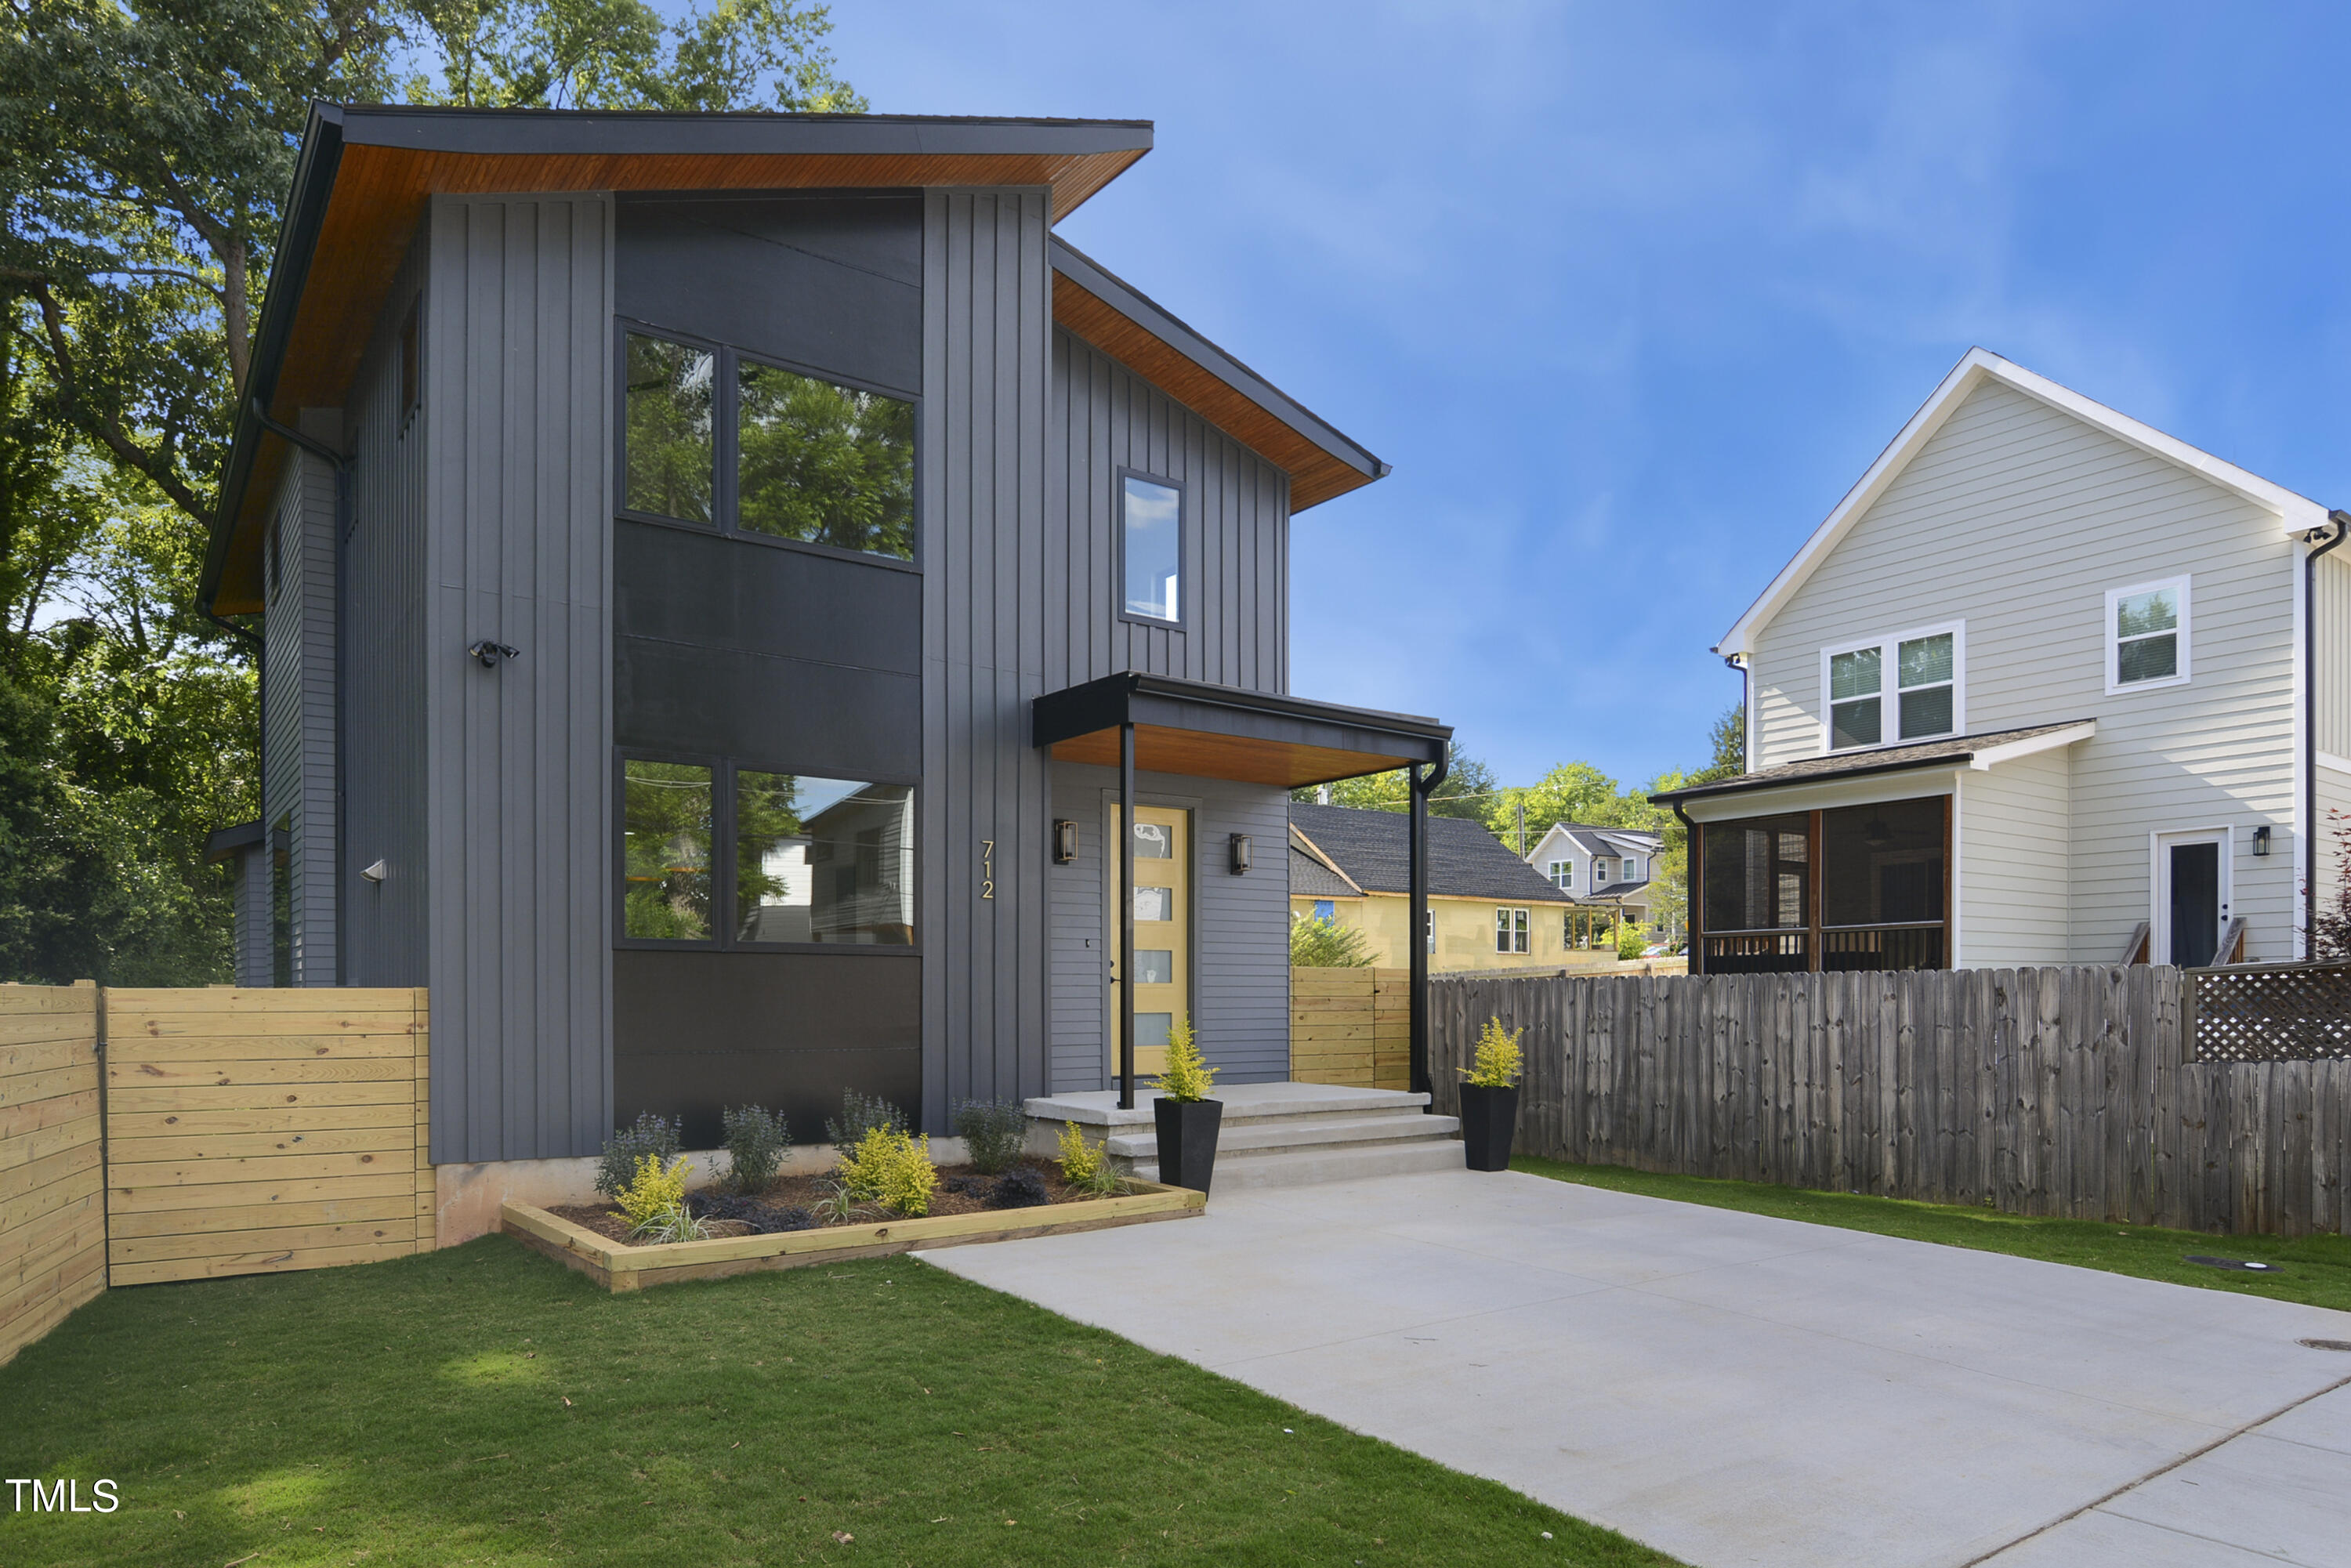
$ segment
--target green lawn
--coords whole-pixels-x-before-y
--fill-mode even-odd
[[[1033,1565],[1123,1563],[1670,1564],[1670,1560],[1510,1492],[1316,1419],[1243,1386],[904,1259],[859,1261],[613,1296],[500,1237],[446,1252],[373,1266],[110,1291],[0,1372],[0,1478],[114,1478],[123,1503],[111,1516],[0,1511],[0,1563],[222,1565],[539,1563],[774,1564],[798,1562]]]
[[[2256,1236],[2229,1237],[2087,1220],[2018,1217],[1985,1209],[1574,1164],[1522,1156],[1512,1160],[1513,1170],[1618,1191],[1949,1245],[1994,1251],[2171,1282],[2351,1312],[2351,1238],[2334,1235],[2291,1239]],[[2274,1263],[2275,1274],[2225,1270],[2188,1263],[2189,1254]]]

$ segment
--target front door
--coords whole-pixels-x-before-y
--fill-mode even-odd
[[[1187,814],[1180,810],[1139,806],[1134,825],[1134,1002],[1136,1074],[1155,1076],[1165,1070],[1165,1048],[1176,1014],[1189,1012],[1188,904],[1190,861]],[[1109,1073],[1116,1079],[1120,1048],[1116,963],[1119,932],[1115,894],[1120,869],[1114,862],[1105,868],[1108,949],[1112,956],[1113,985],[1110,994]],[[1115,846],[1119,811],[1113,805],[1112,845]]]
[[[2227,835],[2222,832],[2158,835],[2155,953],[2160,961],[2181,967],[2204,967],[2212,964],[2228,915],[2225,857]]]

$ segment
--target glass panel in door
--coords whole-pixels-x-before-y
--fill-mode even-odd
[[[2178,967],[2203,967],[2212,964],[2219,944],[2221,921],[2220,842],[2209,841],[2166,845],[2167,871],[2168,961]]]
[[[1180,810],[1139,806],[1134,824],[1134,955],[1136,1071],[1140,1079],[1164,1071],[1165,1049],[1176,1016],[1189,1012],[1189,855],[1187,814]],[[1110,993],[1109,1074],[1115,1080],[1119,1063],[1117,963],[1119,932],[1114,895],[1119,873],[1115,862],[1104,868],[1108,952],[1112,955],[1113,988]],[[1111,843],[1115,853],[1119,812],[1113,807]]]

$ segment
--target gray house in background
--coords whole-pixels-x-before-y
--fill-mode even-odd
[[[1403,765],[1441,777],[1449,730],[1433,721],[1314,704],[1287,695],[1290,519],[1385,474],[1376,458],[1053,235],[1053,225],[1149,150],[1147,123],[319,108],[308,131],[202,583],[215,613],[256,619],[264,643],[264,817],[215,839],[242,869],[243,984],[431,987],[433,1160],[520,1162],[592,1155],[613,1124],[647,1110],[684,1116],[689,1145],[714,1143],[722,1104],[764,1102],[810,1133],[846,1085],[890,1096],[943,1131],[955,1101],[1105,1088],[1119,1032],[1117,886],[1132,843],[1134,1051],[1146,1072],[1174,1016],[1186,1012],[1229,1082],[1288,1077],[1287,790]]]

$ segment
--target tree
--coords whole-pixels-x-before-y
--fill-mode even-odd
[[[2324,901],[2318,904],[2312,934],[2311,958],[2325,962],[2351,962],[2351,816],[2331,808],[2328,812],[2335,862],[2335,889],[2331,904]]]
[[[1652,916],[1665,929],[1686,929],[1688,905],[1688,833],[1678,817],[1667,811],[1660,830],[1663,841],[1652,870]],[[1738,776],[1745,771],[1746,708],[1743,703],[1734,706],[1717,719],[1709,733],[1711,758],[1706,767],[1693,772],[1667,770],[1650,781],[1645,794],[1663,793]]]
[[[1359,928],[1342,925],[1334,920],[1301,915],[1293,917],[1290,938],[1290,963],[1293,967],[1360,967],[1371,966],[1374,960],[1365,933]]]
[[[1457,752],[1452,756],[1446,778],[1429,800],[1428,810],[1432,815],[1482,821],[1489,800],[1498,787],[1492,770],[1480,760]],[[1330,804],[1404,813],[1409,810],[1409,788],[1406,771],[1399,769],[1337,782],[1327,787]],[[1312,804],[1325,787],[1305,787],[1292,791],[1292,800]]]
[[[1576,760],[1553,767],[1534,786],[1499,789],[1489,801],[1483,820],[1500,841],[1515,848],[1519,809],[1524,809],[1529,852],[1554,822],[1656,831],[1664,814],[1647,802],[1644,791],[1623,789],[1617,781],[1591,764]]]

